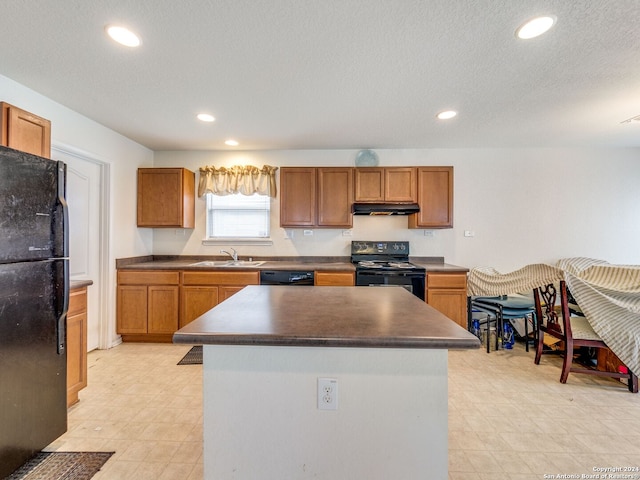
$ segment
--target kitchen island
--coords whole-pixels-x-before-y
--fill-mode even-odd
[[[175,333],[174,343],[204,344],[204,456],[205,478],[227,479],[284,478],[359,478],[378,479],[447,478],[447,349],[479,348],[480,340],[402,288],[249,286]],[[330,394],[338,405],[336,410],[320,409],[324,402],[318,379],[326,378],[337,381]]]

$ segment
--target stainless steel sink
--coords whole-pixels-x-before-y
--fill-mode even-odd
[[[188,266],[209,267],[256,267],[262,265],[265,261],[250,261],[240,260],[236,261],[230,260],[224,260],[220,261],[204,261],[193,263]]]

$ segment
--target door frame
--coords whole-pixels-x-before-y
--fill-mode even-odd
[[[112,347],[110,331],[110,319],[115,318],[111,307],[109,282],[110,274],[109,270],[110,234],[110,163],[93,154],[69,145],[53,141],[51,146],[52,158],[55,152],[70,156],[99,166],[100,201],[99,210],[99,224],[100,228],[98,249],[99,261],[99,281],[98,297],[99,301],[98,310],[98,349],[107,349]]]

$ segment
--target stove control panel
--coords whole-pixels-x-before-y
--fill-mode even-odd
[[[409,242],[400,241],[388,242],[355,241],[352,241],[351,254],[369,254],[392,255],[402,255],[409,256]]]

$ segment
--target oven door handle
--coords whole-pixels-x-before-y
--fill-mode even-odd
[[[355,272],[360,275],[383,276],[393,276],[414,277],[425,277],[425,272],[405,271],[392,271],[386,270],[388,271],[377,271]]]

